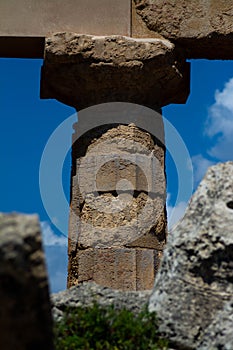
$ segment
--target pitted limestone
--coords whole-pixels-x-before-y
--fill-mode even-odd
[[[95,36],[70,33],[58,33],[46,39],[44,64],[42,71],[41,98],[55,98],[64,103],[73,106],[78,110],[101,103],[121,101],[136,103],[153,108],[161,107],[170,103],[185,103],[189,93],[189,65],[172,43],[165,39],[137,39],[121,36]]]
[[[141,16],[144,22],[151,31],[166,38],[174,43],[181,48],[186,57],[191,58],[226,59],[233,59],[232,41],[233,35],[233,24],[232,20],[233,14],[233,5],[232,1],[226,0],[194,0],[190,1],[184,0],[153,0],[134,0],[138,14]],[[137,28],[138,24],[136,23],[133,32],[137,32]]]
[[[210,168],[193,197],[183,219],[169,236],[160,269],[155,282],[154,291],[150,300],[149,309],[156,312],[161,321],[161,331],[165,332],[171,340],[177,344],[189,349],[206,349],[199,344],[207,342],[208,336],[207,327],[210,326],[210,331],[213,335],[214,320],[219,317],[227,302],[232,301],[233,285],[232,269],[233,265],[233,237],[232,233],[233,219],[232,201],[233,197],[233,162],[223,163]],[[230,339],[228,334],[224,334],[225,340]],[[219,337],[218,341],[222,342],[223,338]]]

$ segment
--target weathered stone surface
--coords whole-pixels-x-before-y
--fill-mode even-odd
[[[134,0],[138,12],[141,16],[149,29],[165,37],[184,49],[186,57],[191,58],[226,59],[233,59],[233,50],[232,46],[233,32],[233,5],[232,1],[226,0],[194,0],[190,1],[184,0],[153,0]],[[135,28],[132,32],[136,32]]]
[[[98,284],[122,290],[152,289],[155,276],[166,240],[166,229],[167,225],[165,205],[166,199],[166,182],[164,170],[164,147],[161,142],[151,135],[132,124],[129,125],[105,126],[89,131],[89,136],[85,134],[73,146],[73,169],[70,224],[69,237],[69,264],[68,283],[69,287],[83,281],[94,281]]]
[[[136,5],[134,1],[135,0],[132,0],[132,35],[130,35],[134,38],[156,38],[163,39],[163,37],[161,35],[154,31],[149,29],[146,24],[146,23],[137,11],[136,9]]]
[[[149,309],[157,312],[161,322],[161,331],[165,333],[179,349],[181,345],[186,349],[196,349],[205,337],[207,326],[213,333],[213,326],[224,308],[228,300],[232,302],[233,284],[233,237],[232,233],[233,217],[233,162],[228,162],[210,168],[194,195],[183,219],[169,236],[159,272],[156,279],[153,293],[150,300]],[[220,325],[216,329],[216,336],[219,331]],[[224,340],[228,339],[226,333]]]
[[[124,291],[131,290],[148,290],[153,288],[154,279],[156,270],[155,267],[160,263],[160,257],[158,252],[153,249],[140,249],[118,248],[94,249],[90,249],[78,250],[74,258],[70,257],[70,264],[68,280],[69,286],[73,286],[87,281],[91,281],[103,286]]]
[[[78,110],[101,103],[123,101],[135,103],[154,108],[160,107],[172,103],[185,103],[189,93],[189,65],[177,52],[173,44],[167,40],[158,38],[150,39],[136,39],[120,36],[99,36],[82,35],[71,33],[58,33],[46,39],[44,64],[42,68],[41,98],[55,98],[64,103],[73,106]]]
[[[44,255],[41,245],[40,227],[36,216],[22,215],[13,214],[11,215],[0,214],[0,298],[1,302],[0,311],[0,349],[9,350],[42,349],[53,350],[52,337],[52,320],[50,306],[47,276],[44,259]]]
[[[103,134],[100,127],[97,132],[98,136],[91,129],[92,140],[84,151],[80,145],[84,143],[82,137],[73,147],[73,174],[71,203],[72,211],[78,215],[73,219],[82,221],[76,228],[80,228],[78,239],[79,244],[84,248],[96,247],[100,248],[137,246],[135,240],[142,239],[146,234],[150,241],[150,247],[144,243],[143,247],[162,249],[165,242],[166,216],[164,209],[166,199],[166,182],[164,168],[164,147],[148,133],[141,130],[133,124],[113,127],[109,126],[103,128]],[[157,233],[155,225],[158,229],[158,238],[151,247],[151,240]]]
[[[233,301],[232,298],[230,302],[225,303],[224,308],[218,312],[213,321],[207,329],[200,344],[198,345],[198,349],[203,350],[216,350],[220,349],[231,350],[233,349],[233,331],[232,333],[233,327]]]
[[[83,307],[83,308],[92,306],[97,302],[100,306],[105,307],[113,305],[115,309],[126,309],[133,312],[137,315],[147,305],[149,297],[151,291],[132,291],[124,292],[115,290],[100,286],[94,283],[87,282],[71,288],[65,291],[57,293],[52,295],[51,299],[52,303],[52,309],[53,315],[55,320],[59,320],[62,318],[64,310],[69,307],[70,308]]]

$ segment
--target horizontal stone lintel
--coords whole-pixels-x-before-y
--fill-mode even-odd
[[[167,0],[166,2],[162,0],[133,0],[134,17],[138,20],[133,20],[132,35],[141,35],[145,32],[151,36],[155,35],[164,37],[171,41],[181,48],[184,54],[187,58],[223,59],[233,59],[233,50],[232,46],[233,34],[233,2],[228,0],[223,0],[219,1],[213,0],[197,0],[193,1],[181,0]],[[143,26],[144,32],[140,30]]]
[[[28,0],[12,0],[10,1],[0,1],[0,57],[39,58],[43,58],[44,45],[42,45],[44,38],[55,32],[64,31],[72,31],[89,34],[102,35],[110,35],[114,34],[131,36],[131,0],[68,0],[64,1],[54,0],[42,0],[38,1]]]

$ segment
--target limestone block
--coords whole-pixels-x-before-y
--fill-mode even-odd
[[[97,284],[106,286],[114,289],[127,290],[136,290],[136,276],[137,270],[136,255],[136,251],[131,249],[131,250],[126,248],[114,249],[108,248],[110,249],[95,249],[94,279]]]
[[[90,281],[94,279],[93,276],[94,276],[95,256],[95,251],[92,249],[84,249],[86,250],[79,249],[77,255],[78,260],[77,273],[77,283],[79,282]]]
[[[149,30],[153,31],[171,41],[182,48],[188,58],[226,59],[233,59],[232,39],[233,37],[233,24],[232,20],[233,14],[233,5],[232,1],[226,0],[194,0],[190,1],[184,0],[167,0],[165,3],[164,0],[134,0],[138,14],[140,15]],[[137,28],[141,24],[135,23],[133,32],[137,33]]]
[[[155,271],[154,267],[158,261],[158,257],[155,250],[151,249],[139,249],[117,248],[94,249],[79,250],[77,252],[77,259],[78,263],[76,267],[77,279],[72,278],[69,282],[71,286],[88,281],[93,281],[97,284],[115,289],[124,290],[147,290],[152,289],[154,281]]]
[[[155,267],[157,258],[156,251],[152,249],[137,249],[136,252],[136,262],[137,266],[136,275],[136,290],[149,290],[153,288],[155,273],[158,271],[153,267]]]
[[[39,2],[28,0],[13,0],[9,1],[0,1],[0,36],[25,37],[44,37],[52,32],[57,32],[63,30],[76,31],[82,33],[101,35],[110,35],[114,34],[125,35],[130,35],[130,0],[99,0],[66,0],[65,2],[56,0],[41,0]]]
[[[38,1],[28,0],[13,0],[9,1],[0,1],[0,57],[38,57],[43,58],[44,46],[44,38],[52,33],[66,30],[85,34],[102,35],[130,35],[131,29],[131,0],[68,0],[64,1],[56,0],[42,0]]]
[[[154,287],[149,306],[150,311],[156,311],[161,323],[160,330],[166,334],[176,346],[191,349],[197,349],[205,338],[207,327],[217,320],[228,302],[232,301],[233,287],[233,237],[232,233],[233,221],[233,162],[228,162],[224,164],[219,164],[210,168],[193,197],[182,221],[180,221],[174,230],[168,237],[168,241]],[[218,332],[220,325],[216,329],[216,337]],[[211,332],[213,339],[213,326]],[[230,338],[226,335],[225,340]]]
[[[0,349],[9,350],[42,349],[53,350],[52,337],[52,321],[50,311],[50,306],[47,276],[43,253],[41,245],[40,227],[36,216],[22,215],[13,214],[11,215],[0,214],[0,298],[1,302],[0,311]]]
[[[121,101],[136,103],[153,108],[157,108],[172,103],[185,103],[189,93],[189,65],[171,42],[162,38],[142,39],[137,39],[121,36],[95,36],[70,33],[58,33],[46,39],[44,63],[42,69],[41,92],[41,98],[54,98],[79,110],[96,104]]]

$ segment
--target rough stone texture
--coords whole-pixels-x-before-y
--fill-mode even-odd
[[[52,320],[50,306],[47,276],[41,244],[40,227],[36,216],[28,216],[14,214],[10,215],[0,214],[0,298],[1,302],[0,311],[0,349],[7,350],[46,349],[53,350],[52,337]]]
[[[109,126],[98,127],[98,130],[90,130],[90,135],[84,135],[73,146],[73,157],[71,207],[69,238],[69,264],[68,283],[69,287],[83,281],[94,281],[99,284],[117,289],[128,290],[152,289],[155,276],[166,240],[166,226],[167,226],[165,205],[166,197],[166,182],[164,170],[164,146],[148,133],[138,128],[133,123],[129,125]]]
[[[166,184],[164,170],[164,147],[153,140],[150,134],[139,129],[134,124],[127,126],[123,125],[111,128],[100,137],[96,139],[93,131],[93,140],[87,149],[85,155],[79,156],[82,151],[76,146],[77,152],[72,152],[75,161],[74,168],[72,199],[72,207],[73,211],[81,209],[82,228],[86,225],[86,230],[79,233],[79,243],[83,248],[94,247],[100,248],[126,246],[136,246],[135,241],[139,239],[150,240],[150,248],[163,249],[165,226],[166,226],[164,208],[165,202]],[[159,234],[154,236],[155,224]],[[149,231],[151,236],[144,237]],[[148,247],[146,242],[141,246]],[[153,236],[154,247],[151,246]]]
[[[197,349],[205,337],[206,330],[209,325],[212,334],[217,320],[218,325],[215,332],[219,332],[220,324],[220,316],[225,317],[223,311],[228,301],[232,302],[233,284],[233,237],[232,233],[233,217],[233,162],[223,163],[210,168],[193,197],[183,219],[169,236],[159,272],[156,279],[153,293],[150,300],[149,309],[157,312],[161,323],[160,330],[166,334],[178,348],[191,349]],[[222,337],[227,341],[229,334]],[[221,333],[216,340],[221,338]],[[228,320],[232,325],[232,320]]]
[[[199,343],[198,349],[203,350],[220,350],[218,349],[233,350],[233,331],[232,333],[233,327],[233,299],[229,302],[225,303],[223,310],[220,310],[213,321],[207,329],[200,344]]]
[[[233,33],[233,5],[232,1],[226,0],[194,0],[190,1],[184,0],[134,0],[137,10],[149,29],[165,37],[184,49],[186,57],[191,58],[226,59],[233,59],[233,51],[232,47]],[[137,30],[133,28],[133,33]]]
[[[147,249],[111,248],[105,249],[92,249],[78,250],[74,258],[70,257],[69,284],[70,286],[75,285],[79,282],[90,281],[95,281],[97,284],[115,289],[128,290],[144,290],[153,288],[156,264],[159,264],[160,257],[154,249]]]
[[[64,310],[68,308],[84,307],[89,307],[93,305],[97,302],[101,307],[107,307],[113,305],[115,309],[126,309],[133,312],[137,314],[146,307],[148,302],[151,291],[129,292],[125,292],[109,289],[109,288],[100,286],[94,283],[87,282],[71,288],[68,290],[61,292],[52,295],[51,299],[52,303],[52,312],[55,320],[59,320],[62,318]]]
[[[58,33],[46,39],[44,64],[42,68],[41,98],[54,98],[79,110],[100,103],[123,101],[135,103],[154,108],[160,107],[172,103],[185,103],[189,93],[189,65],[168,40],[156,38],[152,39],[136,39],[120,36],[98,36],[82,35],[71,33]]]
[[[161,35],[154,31],[149,29],[146,24],[145,22],[138,12],[137,13],[135,2],[134,4],[134,0],[132,0],[132,35],[130,35],[134,38],[155,38],[164,39]]]

